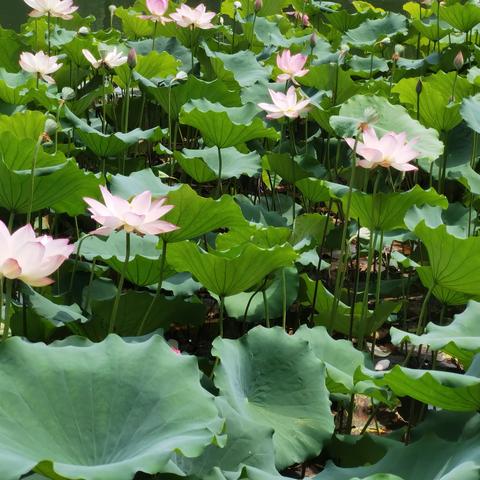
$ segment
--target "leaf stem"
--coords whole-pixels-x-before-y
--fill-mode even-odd
[[[125,258],[119,281],[118,283],[116,295],[110,319],[108,334],[114,333],[118,310],[119,305],[124,283],[125,277],[129,262],[130,258],[130,233],[126,232],[126,251]]]
[[[5,300],[4,315],[4,319],[3,342],[8,338],[10,330],[10,311],[12,296],[13,280],[7,278],[5,281],[6,289]],[[3,296],[3,278],[1,283],[2,291],[2,298]],[[3,307],[3,300],[0,306]]]

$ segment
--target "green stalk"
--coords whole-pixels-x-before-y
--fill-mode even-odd
[[[109,334],[114,333],[120,299],[123,288],[126,273],[128,265],[130,258],[130,233],[126,232],[126,252],[125,259],[120,277],[117,288],[117,291],[111,315],[110,320],[108,333],[109,331]]]
[[[152,51],[156,50],[155,49],[156,36],[158,23],[156,20],[154,23],[154,29],[152,43]]]
[[[103,92],[102,113],[102,133],[105,134],[106,132],[106,123],[107,125],[106,118],[106,105],[107,101],[106,94],[106,84],[107,76],[105,73],[103,76]]]
[[[223,192],[222,179],[222,174],[223,162],[222,157],[221,148],[217,146],[218,158],[218,177],[217,188],[218,196],[221,196]]]
[[[35,170],[39,152],[43,138],[42,135],[40,135],[35,146],[33,159],[32,164],[31,173],[30,171],[31,176],[31,180],[30,197],[29,206],[27,214],[27,224],[31,222],[31,218],[33,207],[34,196],[35,184]]]
[[[48,56],[52,55],[51,54],[51,16],[50,12],[48,12],[47,19],[47,30],[48,48]]]
[[[78,264],[79,261],[81,257],[80,254],[81,248],[84,241],[89,237],[93,236],[93,234],[88,234],[78,240],[78,245],[74,262],[70,279],[69,288],[69,293],[71,294],[73,288],[74,278]]]
[[[282,327],[285,331],[286,330],[287,324],[287,295],[286,280],[285,269],[283,269],[282,272]]]
[[[263,289],[262,292],[263,301],[264,305],[265,319],[265,324],[267,328],[271,328],[270,327],[269,308],[268,303],[266,292],[266,289]]]
[[[295,222],[296,212],[295,213],[296,201],[296,193],[295,158],[296,153],[297,155],[295,140],[293,125],[293,123],[291,120],[288,125],[289,129],[291,147],[292,175],[293,182],[292,189],[292,206],[293,210],[292,213],[292,217],[293,223]]]
[[[344,272],[347,261],[348,253],[348,246],[346,240],[350,215],[353,187],[355,182],[356,164],[356,153],[358,142],[358,138],[356,138],[354,145],[352,158],[353,160],[351,176],[349,184],[349,188],[345,213],[344,223],[342,233],[340,262],[337,271],[332,309],[330,315],[330,319],[327,330],[331,334],[333,328],[340,298],[341,288],[342,290],[345,277],[345,272]]]
[[[12,279],[5,279],[6,291],[5,297],[4,320],[3,341],[5,341],[8,337],[10,329],[10,311],[12,295],[13,281]],[[2,290],[2,298],[3,296],[3,278],[1,284]],[[1,305],[0,303],[0,308],[4,307],[3,306],[3,300]]]
[[[416,331],[416,335],[421,335],[423,332],[425,320],[427,309],[431,296],[436,285],[434,282],[429,289],[426,295],[422,304],[417,325]],[[403,367],[407,365],[414,351],[414,347],[412,346],[407,355],[403,363]]]
[[[222,294],[220,297],[219,312],[219,335],[222,339],[224,335],[224,308],[225,298]]]
[[[162,288],[163,283],[166,260],[167,248],[168,242],[163,241],[162,246],[162,252],[160,260],[160,268],[159,279],[157,287],[156,293],[149,305],[144,315],[137,331],[137,336],[141,336],[143,333],[145,325],[156,303],[160,296]]]

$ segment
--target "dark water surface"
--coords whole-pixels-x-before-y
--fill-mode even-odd
[[[22,0],[0,0],[0,24],[4,27],[18,29],[19,25],[25,21],[30,9]],[[91,14],[95,16],[100,24],[105,24],[109,16],[108,5],[113,4],[120,6],[127,6],[133,4],[135,0],[76,0],[74,3],[80,6],[80,13],[85,16]],[[401,6],[404,2],[401,0],[371,0],[372,3],[383,8],[395,11],[401,10]],[[203,0],[211,9],[218,10],[220,2],[219,0]],[[351,3],[350,0],[342,0],[339,2],[347,5]],[[202,2],[194,0],[188,3],[194,4]]]

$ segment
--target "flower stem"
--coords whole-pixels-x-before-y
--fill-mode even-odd
[[[356,155],[358,140],[356,137],[354,145],[352,158],[353,158],[352,170],[349,185],[349,189],[347,199],[347,203],[345,211],[345,215],[342,233],[340,262],[338,267],[331,313],[330,314],[330,320],[328,326],[328,332],[331,333],[333,329],[336,315],[340,299],[340,294],[343,287],[345,276],[345,267],[347,262],[348,252],[348,246],[346,241],[352,200],[353,187],[355,182],[356,164]]]
[[[50,12],[48,12],[47,19],[47,30],[48,48],[48,56],[52,55],[51,54],[51,16]]]
[[[263,301],[264,305],[265,323],[266,327],[268,328],[270,327],[269,308],[268,301],[266,293],[266,289],[263,289],[262,292]]]
[[[31,184],[30,195],[29,208],[27,214],[27,219],[26,223],[28,224],[31,222],[31,218],[33,207],[34,196],[35,184],[35,173],[36,165],[41,144],[43,139],[41,134],[40,135],[35,146],[34,153],[30,175],[31,175]]]
[[[156,293],[149,305],[144,315],[137,331],[137,336],[141,336],[144,331],[145,325],[161,293],[166,262],[167,248],[168,243],[165,241],[163,241],[162,248],[162,253],[160,259],[160,268],[159,279],[157,287]]]
[[[286,330],[287,324],[287,291],[286,282],[285,267],[282,271],[282,326],[284,330]]]
[[[156,50],[155,49],[156,36],[158,23],[156,20],[154,23],[154,29],[152,43],[152,51]]]
[[[218,197],[219,195],[220,197],[223,192],[222,181],[222,179],[223,159],[222,158],[221,148],[217,146],[218,156],[218,180],[217,185]]]
[[[224,334],[224,310],[225,298],[222,294],[222,296],[220,296],[219,313],[219,335],[222,339],[223,338]]]
[[[12,295],[13,279],[5,279],[6,291],[5,297],[4,318],[4,322],[3,339],[4,341],[8,338],[10,330],[10,311]],[[0,286],[1,286],[2,294],[3,298],[3,278]],[[0,304],[0,308],[3,307],[3,300],[1,306]]]
[[[118,284],[117,291],[111,315],[110,320],[108,333],[114,333],[117,316],[121,295],[123,288],[125,277],[129,262],[130,258],[130,233],[126,232],[126,250],[125,259],[120,277]]]

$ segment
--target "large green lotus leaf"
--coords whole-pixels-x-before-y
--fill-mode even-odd
[[[394,13],[389,13],[382,18],[365,20],[361,25],[354,29],[347,31],[342,39],[343,43],[348,43],[357,47],[373,47],[378,41],[387,37],[392,38],[398,35],[406,35],[408,31],[407,26],[407,19],[402,15]]]
[[[83,196],[97,197],[98,193],[99,179],[92,173],[81,170],[73,159],[69,160],[60,152],[55,155],[48,155],[43,150],[39,150],[35,172],[32,211],[38,211],[45,208],[51,208],[59,213],[67,213],[72,216],[83,214],[86,208]],[[17,139],[11,133],[0,133],[0,205],[7,210],[25,214],[30,208],[32,185],[31,169],[35,154],[36,142],[29,139]]]
[[[191,480],[238,480],[242,478],[247,478],[253,480],[261,480],[254,474],[256,470],[281,478],[275,467],[274,460],[274,450],[272,438],[272,429],[246,418],[231,407],[224,397],[216,397],[216,403],[221,415],[225,420],[225,433],[227,437],[227,443],[222,449],[215,445],[208,446],[200,457],[190,459],[176,454],[172,459]],[[254,469],[252,473],[245,477],[242,474],[247,466]]]
[[[77,117],[65,106],[65,116],[75,128],[75,135],[79,137],[82,141],[93,153],[99,157],[105,157],[116,156],[128,149],[129,147],[138,143],[150,139],[156,133],[157,129],[153,128],[145,131],[138,128],[127,133],[118,132],[110,134],[104,134],[89,125],[83,120]]]
[[[422,36],[434,42],[442,39],[452,31],[448,24],[440,20],[440,24],[438,25],[436,17],[432,16],[427,18],[421,19],[417,18],[412,21],[411,24]]]
[[[83,315],[79,306],[75,304],[71,305],[63,305],[55,303],[51,300],[43,296],[27,285],[21,285],[22,301],[40,317],[54,327],[59,327],[69,323],[79,321],[83,324],[89,320]]]
[[[335,102],[331,101],[332,104],[339,105],[343,103],[356,94],[360,88],[357,82],[353,81],[350,73],[340,68],[338,70],[338,83],[337,80],[337,67],[329,63],[310,67],[308,74],[300,78],[301,84],[306,86],[313,87],[320,91],[325,91],[336,92],[335,98]]]
[[[348,30],[352,30],[356,28],[362,24],[369,17],[369,13],[355,13],[353,14],[345,9],[341,9],[332,13],[325,13],[323,14],[328,21],[330,25],[340,32],[344,33]]]
[[[350,393],[354,391],[354,374],[358,367],[365,365],[365,357],[363,353],[355,348],[351,342],[346,340],[335,340],[329,335],[324,327],[319,327],[309,328],[303,324],[294,335],[308,342],[313,351],[318,358],[326,364],[327,380],[326,384],[328,389],[331,393]]]
[[[275,272],[265,291],[268,308],[269,319],[277,319],[281,317],[283,312],[284,285],[283,280],[283,273],[285,277],[286,308],[289,308],[295,301],[298,295],[299,281],[298,272],[296,268],[290,267]],[[262,292],[245,292],[225,298],[225,308],[229,317],[235,318],[241,320],[245,319],[250,322],[258,321],[262,321],[266,318],[265,307]],[[249,302],[250,302],[246,317],[245,314],[246,308]]]
[[[19,112],[12,115],[0,115],[0,134],[6,132],[10,133],[19,140],[26,139],[30,139],[37,142],[40,136],[45,132],[46,115],[39,111],[32,111],[28,110],[23,112]]]
[[[474,435],[464,435],[456,441],[449,441],[438,437],[432,433],[426,433],[421,439],[406,446],[401,442],[395,442],[390,445],[384,457],[376,464],[352,468],[340,468],[329,462],[324,471],[312,479],[317,480],[406,480],[432,479],[439,480],[476,480],[480,472],[480,449],[478,448],[480,437],[478,428]]]
[[[448,232],[446,225],[441,225],[435,228],[430,228],[423,219],[415,228],[414,232],[425,246],[428,252],[430,266],[429,268],[432,284],[425,285],[427,288],[436,285],[467,295],[476,296],[480,295],[480,258],[478,254],[480,247],[480,237],[460,238]],[[418,271],[426,267],[417,267]]]
[[[265,46],[271,46],[289,48],[293,45],[304,45],[309,41],[310,35],[302,35],[304,31],[297,31],[295,35],[290,36],[286,36],[281,32],[285,30],[285,18],[276,22],[274,18],[259,17],[258,15],[254,26],[249,21],[242,24],[244,34],[250,39],[254,29],[255,38]],[[315,55],[319,52],[330,52],[330,44],[319,37],[317,43],[312,54]]]
[[[476,95],[463,100],[460,112],[463,118],[471,129],[480,134],[480,94]]]
[[[464,4],[457,3],[446,6],[440,8],[440,18],[445,21],[458,30],[465,32],[472,30],[476,25],[480,23],[480,8],[476,5],[469,3]]]
[[[32,75],[22,71],[14,73],[7,72],[4,68],[0,68],[0,99],[5,102],[14,105],[25,105],[34,98],[38,98],[41,91],[44,96],[47,90],[40,85],[38,91],[36,91],[36,79],[32,78]]]
[[[147,235],[143,237],[133,234],[130,237],[131,248],[129,261],[125,276],[130,282],[140,286],[146,286],[158,283],[160,272],[160,265],[161,251],[157,249],[158,237]],[[89,260],[97,259],[103,261],[120,274],[124,267],[125,256],[126,252],[126,235],[124,231],[112,233],[105,239],[94,236],[86,238],[82,241],[80,255]],[[167,268],[164,272],[164,279],[176,273],[169,268],[167,263]]]
[[[250,243],[227,251],[205,251],[192,242],[187,241],[170,245],[167,256],[170,265],[180,272],[185,271],[189,272],[210,291],[220,296],[230,296],[243,292],[252,287],[262,280],[271,272],[281,267],[288,266],[296,259],[297,255],[289,244],[268,249],[263,249]]]
[[[241,105],[239,92],[230,91],[225,83],[217,79],[210,82],[205,81],[190,75],[186,82],[182,83],[171,88],[167,87],[159,87],[148,79],[138,78],[140,86],[157,102],[162,106],[163,110],[167,112],[170,110],[171,117],[175,119],[179,116],[182,106],[193,99],[198,99],[203,98],[213,102],[220,102],[226,106],[233,107]]]
[[[429,76],[424,79],[416,78],[402,78],[392,89],[393,93],[398,93],[402,103],[406,103],[416,112],[418,108],[417,102],[418,98],[416,91],[418,81],[422,80],[422,92],[420,96],[420,122],[426,126],[434,128],[440,132],[446,132],[451,130],[457,126],[462,120],[460,113],[460,105],[459,101],[472,93],[472,86],[467,80],[453,72],[446,73],[441,71],[433,75]],[[455,85],[455,101],[452,101],[452,93]]]
[[[362,333],[367,335],[378,329],[381,325],[387,321],[389,316],[398,308],[399,304],[394,302],[382,302],[376,307],[374,311],[368,311],[365,325],[361,325],[362,304],[360,302],[355,304],[353,315],[353,326],[352,331],[353,337],[357,337]],[[320,280],[318,283],[314,320],[316,325],[329,327],[331,323],[331,315],[334,298],[333,294],[327,290]],[[349,336],[352,316],[352,307],[340,301],[338,306],[333,324],[333,330]],[[312,305],[315,289],[315,282],[306,275],[301,276],[303,285],[308,301],[308,305]]]
[[[225,107],[218,103],[212,103],[207,100],[193,100],[183,106],[180,115],[180,122],[198,129],[202,134],[206,143],[210,146],[216,146],[220,148],[224,148],[238,145],[257,138],[265,138],[277,140],[279,136],[275,129],[265,127],[264,122],[259,118],[254,116],[258,113],[256,105],[252,104],[248,104],[243,107]]]
[[[328,202],[332,196],[332,190],[328,182],[324,180],[311,177],[300,180],[296,182],[296,185],[305,197],[312,202],[317,203],[324,202]],[[344,194],[348,193],[348,187],[341,185],[337,185],[342,189],[338,192],[340,196]]]
[[[374,125],[376,131],[381,136],[390,131],[401,132],[406,132],[409,140],[416,138],[422,139],[415,146],[416,150],[420,152],[422,158],[431,162],[437,159],[443,153],[443,144],[438,138],[438,132],[432,129],[427,129],[421,125],[418,121],[412,119],[405,109],[399,105],[392,105],[385,98],[377,96],[372,96],[356,95],[346,102],[341,108],[338,116],[332,116],[330,123],[340,137],[350,137],[356,134],[360,124],[365,121],[365,117],[366,109],[373,109],[378,115],[379,119]]]
[[[16,480],[33,469],[51,479],[118,480],[131,480],[138,471],[152,474],[159,472],[182,473],[170,459],[175,450],[192,457],[200,455],[205,447],[212,443],[222,423],[212,396],[200,387],[198,367],[194,358],[175,354],[161,337],[155,336],[144,342],[127,343],[113,334],[102,343],[94,344],[80,337],[73,337],[63,342],[47,346],[41,343],[31,344],[15,337],[0,345],[2,380],[0,384],[1,424],[0,476],[5,480]]]
[[[247,243],[251,243],[264,248],[272,248],[278,245],[282,245],[289,241],[292,235],[291,229],[284,227],[278,227],[270,226],[264,227],[260,225],[252,223],[247,223],[240,228],[235,228],[226,233],[219,234],[216,238],[215,243],[217,249],[222,250],[227,250]]]
[[[313,353],[306,341],[289,335],[279,327],[268,329],[257,327],[238,340],[229,340],[218,338],[214,341],[212,353],[220,359],[220,363],[215,370],[215,383],[232,407],[244,417],[274,430],[273,440],[275,448],[275,460],[277,468],[281,469],[319,454],[325,442],[331,437],[334,427],[325,380],[325,366]]]
[[[311,174],[299,165],[295,158],[293,160],[291,155],[287,153],[270,153],[263,158],[264,164],[264,168],[279,175],[283,179],[291,183],[296,183],[296,181],[309,177]],[[318,162],[316,166],[318,167]]]
[[[328,232],[333,229],[333,224],[330,220],[329,216],[316,213],[311,214],[303,214],[295,218],[294,228],[291,239],[291,243],[298,249],[299,248],[303,249],[313,247],[320,245]]]
[[[146,334],[162,329],[167,330],[173,325],[201,325],[205,319],[206,307],[198,298],[184,299],[179,296],[171,297],[159,296],[146,319],[141,333]],[[148,292],[142,292],[128,291],[120,297],[120,301],[115,328],[115,333],[123,337],[135,337],[146,313],[152,302],[154,295]],[[92,305],[93,318],[88,324],[82,325],[83,331],[92,339],[102,340],[106,336],[114,302],[114,298],[94,299],[92,295],[91,301]]]
[[[184,149],[182,152],[175,152],[175,157],[184,171],[195,180],[200,183],[210,182],[218,178],[219,166],[219,154],[216,147],[199,150]],[[238,178],[242,175],[246,175],[250,177],[257,175],[261,172],[261,165],[260,156],[255,152],[244,154],[233,147],[221,149],[222,165],[222,179]]]
[[[270,78],[272,67],[264,67],[258,62],[254,53],[248,50],[232,54],[228,54],[220,52],[212,52],[205,43],[203,47],[210,61],[215,77],[219,79],[227,85],[230,90],[237,90],[241,87],[248,87],[253,85],[258,82],[265,82]]]
[[[387,372],[369,372],[365,370],[361,373],[357,371],[356,380],[372,379],[378,386],[387,386],[398,396],[408,396],[427,404],[450,411],[477,411],[480,407],[480,378],[471,375],[440,371],[434,371],[418,370],[397,366]]]
[[[3,47],[0,52],[0,63],[8,72],[13,72],[18,70],[18,64],[20,53],[26,49],[25,42],[25,38],[16,32],[8,29],[0,28],[0,41]]]
[[[401,228],[406,228],[404,218],[408,210],[415,205],[438,205],[444,208],[448,208],[448,201],[446,197],[437,193],[433,188],[424,191],[418,184],[413,189],[403,192],[378,193],[374,195],[364,193],[360,191],[353,192],[351,199],[351,203],[350,218],[359,219],[361,225],[371,230],[388,231]],[[346,195],[342,200],[345,205],[348,200]]]
[[[121,19],[122,25],[122,30],[129,38],[140,39],[138,38],[152,37],[154,30],[154,22],[148,21],[141,19],[138,11],[121,7],[117,7],[114,15]]]
[[[110,184],[112,193],[126,199],[128,199],[147,190],[150,191],[153,197],[158,197],[167,195],[172,190],[179,188],[178,186],[171,187],[166,184],[162,183],[161,179],[150,169],[137,171],[132,173],[128,176],[118,174],[110,177]]]
[[[408,341],[414,345],[429,345],[432,350],[441,350],[457,358],[467,367],[471,365],[474,355],[480,352],[480,303],[471,300],[463,313],[455,315],[453,322],[443,327],[432,322],[426,326],[426,333],[423,335],[417,335],[394,328],[389,329],[393,344],[398,345],[404,341]]]
[[[140,55],[137,58],[137,64],[133,72],[133,79],[138,75],[148,79],[157,78],[166,78],[169,76],[173,76],[177,73],[179,61],[167,52],[150,51],[146,56]],[[124,89],[129,80],[130,75],[132,75],[132,71],[128,65],[124,64],[116,69],[116,73],[120,81],[119,85]]]
[[[178,226],[179,229],[162,235],[163,239],[168,242],[177,242],[198,237],[202,235],[218,229],[226,227],[230,228],[243,226],[245,222],[240,209],[235,203],[231,196],[224,195],[218,200],[202,197],[195,192],[190,186],[183,184],[179,189],[169,192],[167,204],[176,206],[163,218],[166,220]]]

